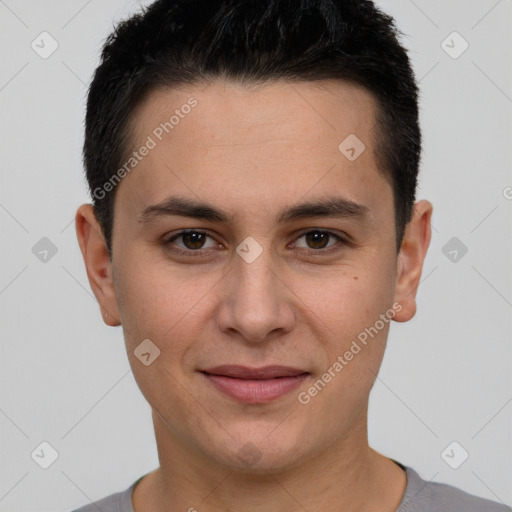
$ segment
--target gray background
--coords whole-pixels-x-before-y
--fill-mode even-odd
[[[97,64],[102,41],[112,29],[112,22],[136,11],[139,2],[122,0],[62,0],[44,1],[0,0],[0,124],[1,154],[0,222],[2,237],[0,285],[1,342],[0,373],[0,511],[65,511],[125,488],[158,464],[149,408],[136,385],[127,360],[121,328],[106,328],[89,286],[72,222],[78,205],[90,201],[82,174],[81,151],[86,87]],[[510,171],[512,124],[511,0],[388,0],[377,2],[398,21],[420,82],[424,152],[418,197],[434,202],[433,236],[420,287],[417,317],[405,324],[393,323],[384,363],[371,395],[369,418],[370,444],[377,450],[415,468],[424,479],[450,483],[476,495],[512,504],[512,347],[512,175]],[[47,469],[42,469],[30,455],[45,440],[58,452],[58,459]],[[458,469],[451,469],[441,454],[455,440],[470,456]],[[49,58],[42,58],[30,45],[46,30],[60,45]],[[44,263],[32,249],[44,236],[52,241],[58,251]],[[463,44],[456,31],[469,43],[468,49],[458,57]],[[449,452],[452,462],[460,457],[461,447]],[[461,243],[469,249],[463,256]]]

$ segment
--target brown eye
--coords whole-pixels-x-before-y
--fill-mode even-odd
[[[317,231],[313,231],[306,234],[306,240],[310,247],[317,249],[324,248],[327,244],[329,240],[329,234]]]
[[[198,252],[203,249],[207,249],[215,246],[215,240],[205,232],[194,230],[189,231],[181,231],[164,242],[164,245],[169,246],[175,246],[175,250],[180,251]],[[208,239],[211,239],[210,245],[205,245]]]
[[[206,239],[206,235],[204,233],[196,232],[186,232],[181,235],[181,238],[186,248],[191,249],[201,249]]]
[[[323,249],[327,247],[331,247],[333,244],[328,245],[331,240],[335,241],[343,241],[342,238],[335,234],[327,231],[313,230],[299,236],[297,239],[298,240],[303,238],[306,242],[306,246],[296,243],[295,247],[318,250],[319,249]]]

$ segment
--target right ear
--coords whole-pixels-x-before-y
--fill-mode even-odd
[[[89,283],[102,311],[102,317],[105,323],[110,326],[120,325],[118,308],[113,279],[112,265],[101,226],[97,221],[92,204],[83,204],[77,209],[75,220],[75,227],[79,245],[83,256]]]

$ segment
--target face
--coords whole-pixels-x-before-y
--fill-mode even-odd
[[[230,468],[261,470],[292,467],[338,443],[353,443],[354,448],[365,442],[367,400],[382,360],[391,319],[405,321],[414,314],[414,297],[428,240],[425,214],[409,226],[401,255],[396,253],[392,188],[378,167],[374,147],[376,103],[371,95],[358,86],[337,82],[289,84],[282,82],[251,89],[219,80],[206,85],[152,92],[137,108],[132,125],[136,143],[132,149],[150,148],[117,187],[114,212],[113,261],[109,263],[99,235],[88,264],[89,278],[103,309],[122,323],[128,356],[136,381],[153,410],[160,445],[187,447],[190,452]],[[244,380],[204,373],[222,365],[236,365],[254,369],[270,366],[288,367],[294,376]],[[98,235],[98,228],[88,237],[78,227],[82,250]]]

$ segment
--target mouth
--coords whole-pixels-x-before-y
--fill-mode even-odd
[[[283,366],[269,366],[258,368],[252,368],[236,365],[224,365],[200,371],[218,391],[240,402],[248,404],[263,404],[277,399],[289,393],[298,387],[310,374],[306,371],[300,369]]]

